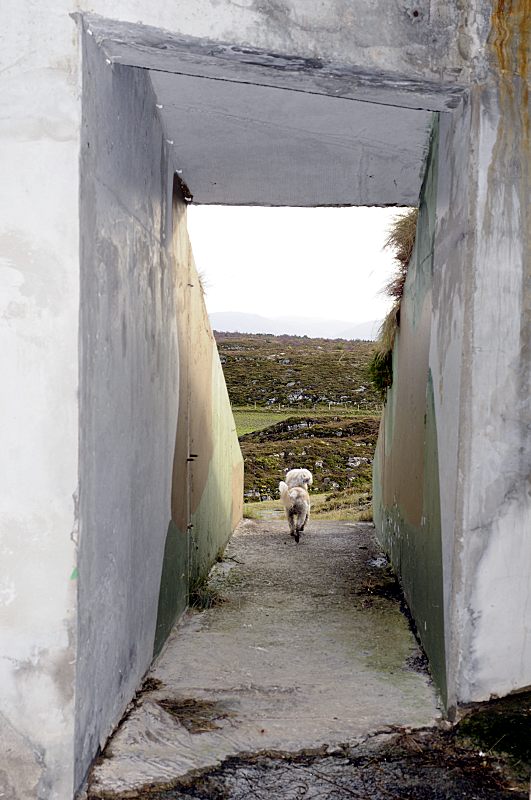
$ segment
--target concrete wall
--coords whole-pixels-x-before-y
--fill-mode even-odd
[[[134,692],[165,632],[160,631],[161,607],[172,622],[187,603],[190,537],[185,531],[172,540],[172,494],[178,410],[188,405],[179,398],[178,314],[190,304],[187,295],[179,297],[179,254],[172,232],[172,170],[147,71],[110,67],[89,41],[84,56],[83,120],[81,114],[80,48],[73,4],[64,0],[50,9],[35,2],[7,5],[3,19],[0,82],[8,113],[0,123],[3,198],[0,232],[2,282],[0,322],[3,384],[8,390],[1,395],[3,493],[1,509],[0,643],[0,794],[18,799],[66,800]],[[218,539],[206,528],[204,550],[219,549],[238,515],[238,503],[224,503],[210,519],[220,527]],[[214,424],[228,412],[218,380],[212,405],[223,409],[210,417]],[[234,480],[224,472],[215,478],[224,497],[233,497]],[[238,466],[237,443],[225,434],[226,446]],[[184,215],[180,233],[185,253],[190,251]],[[210,371],[217,370],[209,333]],[[200,525],[194,531],[203,548]],[[206,420],[205,434],[214,441]]]
[[[79,102],[77,33],[61,2],[45,8],[31,3],[5,3],[1,11],[0,84],[4,110],[0,123],[0,159],[2,179],[0,226],[0,342],[2,385],[0,404],[2,488],[0,510],[0,792],[4,798],[63,800],[71,795],[72,783],[76,625],[76,563],[78,456],[78,236]]]
[[[81,146],[80,449],[80,529],[76,703],[76,783],[80,782],[92,757],[112,729],[148,667],[152,658],[163,550],[170,517],[171,478],[178,408],[178,358],[175,272],[164,242],[171,219],[172,174],[148,73],[121,67],[110,69],[90,36],[85,36],[83,56],[83,135]]]
[[[446,698],[446,678],[443,600],[443,584],[437,419],[435,414],[433,380],[429,360],[433,296],[432,291],[439,138],[438,119],[433,129],[424,182],[421,194],[415,247],[410,263],[400,311],[399,326],[393,354],[393,384],[388,393],[374,463],[374,496],[375,520],[381,540],[402,580],[404,591],[442,694]]]
[[[190,435],[190,452],[197,455],[192,464],[191,505],[191,547],[190,574],[192,582],[205,576],[243,515],[243,460],[236,434],[236,430],[222,369],[207,317],[203,305],[198,323],[203,330],[198,332],[202,336],[194,341],[205,343],[203,354],[205,371],[202,375],[196,370],[199,381],[192,386],[196,401],[191,405],[197,412],[193,415]],[[199,347],[193,349],[195,361]]]
[[[201,571],[208,571],[213,557],[226,542],[241,514],[242,462],[220,366],[188,240],[185,205],[176,183],[148,71],[109,65],[91,36],[84,36],[81,219],[80,520],[78,620],[78,658],[76,692],[76,786],[81,781],[93,757],[119,719],[177,616],[186,607],[192,555],[201,554]],[[200,506],[204,513],[192,517]]]
[[[452,115],[441,114],[430,165],[437,164],[437,187],[429,205],[435,222],[430,281],[418,282],[418,244],[406,285],[400,329],[394,352],[394,380],[383,418],[375,470],[375,499],[377,526],[398,567],[437,681],[449,708],[527,687],[531,684],[531,642],[528,611],[531,564],[531,491],[531,451],[528,426],[530,397],[529,250],[530,167],[528,82],[529,67],[525,4],[516,3],[509,17],[493,15],[490,58],[491,74]],[[430,514],[423,508],[421,530],[411,530],[411,510],[403,474],[431,490]],[[412,308],[419,312],[425,298],[428,320],[419,332],[421,342],[412,341]],[[417,238],[424,240],[427,219],[421,214]],[[434,647],[432,630],[444,644]],[[425,433],[420,435],[422,413]]]
[[[155,653],[159,652],[177,616],[186,607],[188,587],[207,574],[213,562],[242,517],[243,503],[243,462],[221,365],[204,302],[203,289],[195,265],[186,226],[186,207],[176,180],[173,197],[173,234],[172,251],[177,267],[177,316],[179,351],[179,410],[173,466],[171,505],[172,513],[167,535],[161,581],[155,645]]]
[[[462,438],[461,472],[467,476],[462,508],[462,538],[456,541],[456,558],[460,567],[454,589],[453,627],[458,638],[455,644],[457,695],[465,700],[478,700],[531,685],[531,638],[529,626],[531,556],[531,439],[528,427],[531,416],[531,235],[531,159],[529,86],[531,82],[531,45],[528,3],[514,3],[508,18],[501,4],[495,6],[491,41],[496,82],[472,92],[472,136],[476,144],[475,201],[471,209],[471,223],[477,235],[473,264],[473,283],[468,312],[471,323],[465,347],[467,362],[467,401],[464,425],[468,435]]]
[[[466,86],[472,74],[482,63],[483,47],[489,31],[490,6],[488,2],[475,3],[473,12],[458,0],[399,0],[395,3],[379,0],[369,4],[364,0],[334,0],[326,4],[318,0],[276,0],[272,3],[261,0],[190,0],[176,4],[173,0],[163,0],[147,5],[138,0],[95,0],[87,11],[120,22],[122,41],[127,46],[128,38],[122,23],[145,24],[175,34],[228,43],[236,52],[245,47],[241,54],[251,68],[254,59],[249,59],[248,47],[257,48],[271,54],[291,54],[293,68],[301,74],[305,71],[304,59],[319,59],[353,65],[363,70],[366,84],[392,74],[417,81],[411,92],[421,90],[421,81],[460,83]],[[137,29],[136,36],[139,56],[149,43],[150,32],[146,30],[146,42]]]

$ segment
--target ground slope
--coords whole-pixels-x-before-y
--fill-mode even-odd
[[[381,408],[381,400],[368,379],[367,369],[373,342],[344,340],[314,339],[306,337],[239,334],[214,332],[231,402],[235,406],[272,406],[279,405],[291,408],[310,408],[316,404],[326,405],[330,403],[364,410],[377,411]]]

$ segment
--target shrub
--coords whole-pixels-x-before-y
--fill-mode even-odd
[[[375,351],[368,368],[369,377],[375,387],[384,401],[385,401],[387,390],[392,384],[392,349],[386,352]]]

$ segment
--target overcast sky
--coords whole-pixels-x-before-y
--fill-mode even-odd
[[[206,283],[206,300],[209,313],[220,311],[241,311],[270,317],[295,316],[363,322],[383,318],[391,302],[379,292],[392,271],[392,254],[382,249],[390,221],[400,212],[396,209],[364,208],[277,208],[190,206],[188,210],[189,227],[196,264]]]

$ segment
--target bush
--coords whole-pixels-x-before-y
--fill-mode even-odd
[[[370,379],[384,401],[385,400],[387,391],[392,384],[392,349],[382,353],[378,351],[375,352],[368,368],[368,372]]]

